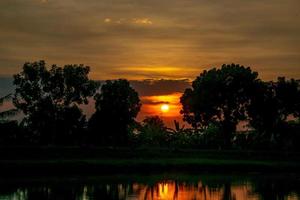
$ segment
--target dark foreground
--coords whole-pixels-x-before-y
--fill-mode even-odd
[[[189,172],[198,173],[209,172],[242,173],[251,173],[255,172],[264,173],[293,173],[300,174],[300,154],[288,152],[239,151],[197,150],[159,149],[105,148],[56,148],[45,147],[25,148],[20,147],[16,148],[0,148],[0,177],[10,177],[14,176],[18,177],[52,175],[97,175],[121,173],[137,173],[146,174],[150,173],[179,172]]]
[[[200,174],[164,173],[165,174],[142,175],[134,174],[126,175],[122,174],[93,176],[69,176],[61,177],[57,176],[17,178],[11,178],[1,179],[0,184],[0,199],[37,200],[43,199],[46,200],[74,199],[83,200],[94,199],[127,200],[169,200],[173,199],[180,200],[244,200],[273,200],[277,199],[296,200],[300,199],[300,177],[295,174],[270,174],[264,175],[260,173],[254,174],[241,174],[237,175],[211,174],[206,173]]]

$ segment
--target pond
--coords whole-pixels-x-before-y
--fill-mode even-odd
[[[54,177],[10,178],[1,179],[0,186],[0,199],[3,200],[53,200],[70,200],[68,199],[85,200],[95,199],[104,200],[197,200],[279,200],[300,200],[300,176],[296,175],[261,175],[263,174],[242,175],[204,174],[200,175],[190,174],[162,174],[158,175],[119,175],[87,177]]]

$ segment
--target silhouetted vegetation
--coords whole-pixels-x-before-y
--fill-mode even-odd
[[[81,65],[67,65],[62,68],[54,65],[48,70],[44,61],[38,61],[40,62],[29,63],[25,63],[22,72],[14,76],[14,84],[16,87],[13,102],[16,108],[20,110],[24,113],[23,125],[28,131],[31,142],[45,145],[46,144],[74,144],[75,141],[78,141],[79,136],[85,127],[86,119],[78,105],[88,103],[88,98],[94,95],[97,88],[97,83],[88,79],[88,74],[91,68]]]
[[[236,131],[237,124],[242,120],[246,120],[246,108],[251,103],[250,99],[255,93],[255,87],[259,81],[257,78],[259,73],[252,72],[250,68],[246,68],[242,66],[231,64],[233,65],[224,65],[219,69],[214,68],[202,73],[193,81],[191,89],[186,89],[186,90],[181,98],[181,102],[183,106],[182,112],[183,114],[184,120],[191,124],[195,128],[200,128],[204,129],[208,127],[210,123],[219,123],[221,128],[222,136],[224,142],[223,146],[228,147],[231,145],[232,134]]]
[[[17,120],[10,120],[10,117],[14,117],[18,112],[18,110],[13,108],[11,109],[0,111],[0,127],[1,133],[0,140],[0,144],[4,145],[7,144],[16,144],[19,139],[20,131]],[[11,94],[9,94],[3,97],[0,97],[0,106],[3,106],[4,102],[7,101],[11,100]]]
[[[288,80],[279,77],[277,82],[262,82],[257,89],[256,93],[251,100],[251,104],[248,107],[249,122],[255,131],[251,131],[253,139],[256,144],[255,148],[269,147],[270,148],[287,148],[287,149],[299,146],[300,130],[299,118],[300,96],[300,88],[299,81],[295,81],[294,79]]]
[[[102,85],[100,93],[95,96],[95,105],[96,111],[91,118],[89,122],[89,129],[91,138],[91,142],[95,144],[106,145],[124,145],[128,144],[129,134],[129,126],[135,123],[135,119],[140,109],[141,105],[139,97],[137,92],[132,88],[127,80],[120,79],[120,80],[111,81],[107,81]]]
[[[300,84],[298,80],[281,77],[275,82],[266,82],[258,79],[258,73],[253,71],[248,67],[232,64],[204,71],[192,82],[192,87],[185,90],[181,98],[183,120],[192,126],[187,128],[174,121],[174,129],[166,127],[161,119],[157,116],[146,117],[141,123],[134,120],[142,107],[138,94],[131,86],[127,80],[122,79],[104,82],[100,88],[100,83],[88,79],[90,68],[83,65],[67,65],[63,67],[52,65],[48,70],[44,61],[25,63],[22,71],[14,76],[15,92],[12,96],[16,109],[0,112],[1,143],[7,145],[76,145],[154,147],[183,148],[211,149],[230,148],[238,149],[279,150],[299,151],[300,143]],[[80,108],[80,104],[87,104],[90,98],[94,98],[96,111],[88,121]],[[17,113],[17,109],[23,112],[24,118],[20,121],[10,121],[9,117]],[[9,99],[11,94],[0,99],[0,104]],[[242,122],[248,125],[245,129],[238,128]]]
[[[233,65],[224,65],[219,69],[212,69],[204,72],[192,82],[192,89],[187,89],[181,98],[181,102],[183,106],[182,112],[185,121],[192,125],[196,129],[200,129],[204,134],[210,127],[218,127],[218,130],[214,132],[214,137],[211,142],[222,147],[229,147],[234,143],[242,148],[290,148],[296,147],[294,140],[299,142],[299,133],[294,133],[300,131],[299,126],[299,120],[300,88],[299,82],[292,79],[288,82],[283,78],[279,78],[277,82],[264,82],[258,79],[258,73],[252,72],[250,68],[246,68],[243,66],[231,64]],[[237,125],[243,121],[248,121],[250,126],[247,132],[237,133],[236,130]],[[288,117],[292,118],[295,122],[288,122]],[[220,144],[220,140],[224,143]]]
[[[138,139],[138,144],[139,144],[147,146],[164,146],[168,141],[168,135],[167,128],[164,124],[163,120],[158,117],[160,116],[154,116],[150,117],[146,117],[143,121],[140,126],[137,130],[136,136]]]

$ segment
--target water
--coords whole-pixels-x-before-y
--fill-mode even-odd
[[[119,175],[95,177],[70,177],[26,178],[2,179],[0,183],[0,200],[7,200],[70,200],[68,199],[85,200],[95,199],[104,200],[145,200],[149,199],[158,200],[237,200],[300,200],[300,178],[296,175],[263,175],[259,174],[251,175],[211,175],[207,174],[201,175],[172,174],[162,175]]]

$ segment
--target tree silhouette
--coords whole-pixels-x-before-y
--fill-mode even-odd
[[[250,98],[253,94],[259,79],[257,79],[258,73],[251,71],[251,69],[238,65],[233,64],[229,65],[224,65],[219,69],[214,68],[207,71],[206,70],[192,82],[192,88],[186,89],[180,100],[182,107],[181,114],[182,112],[184,120],[196,128],[206,128],[211,123],[219,122],[222,128],[224,142],[224,146],[230,146],[231,142],[232,133],[236,130],[236,126],[240,120],[246,120],[246,107],[250,102]]]
[[[285,77],[279,77],[275,87],[276,93],[277,98],[281,107],[283,115],[288,116],[288,115],[292,115],[295,117],[300,117],[300,82],[294,79],[286,80]]]
[[[143,121],[143,126],[145,127],[154,128],[160,130],[166,130],[166,128],[162,119],[158,116],[150,116],[146,117]]]
[[[256,129],[259,133],[258,138],[256,138],[257,142],[261,142],[263,145],[275,143],[280,142],[284,138],[281,138],[283,129],[288,125],[287,120],[288,116],[299,117],[300,105],[300,87],[299,82],[293,79],[287,81],[284,77],[280,77],[277,82],[269,82],[261,83],[257,89],[257,93],[252,98],[248,108],[248,112],[250,119],[250,125]]]
[[[103,84],[101,88],[101,92],[95,96],[96,103],[95,104],[96,111],[91,118],[89,122],[89,127],[92,137],[94,143],[102,144],[106,144],[122,145],[128,143],[128,129],[129,125],[133,123],[135,118],[140,110],[141,105],[140,100],[138,94],[130,85],[128,81],[123,79],[112,81],[107,81]]]
[[[82,129],[85,121],[85,117],[82,113],[78,105],[88,103],[88,97],[93,96],[97,87],[97,83],[88,79],[88,75],[90,68],[83,65],[68,65],[61,67],[54,65],[48,70],[44,61],[38,61],[40,62],[25,63],[23,67],[23,71],[18,74],[14,75],[14,84],[16,87],[13,101],[15,106],[25,114],[24,123],[32,133],[32,137],[36,139],[43,144],[56,143],[70,143],[74,137],[74,132]]]
[[[140,128],[139,137],[140,143],[146,145],[162,145],[166,144],[166,142],[168,135],[167,128],[164,123],[162,119],[158,116],[149,116],[144,119]]]

